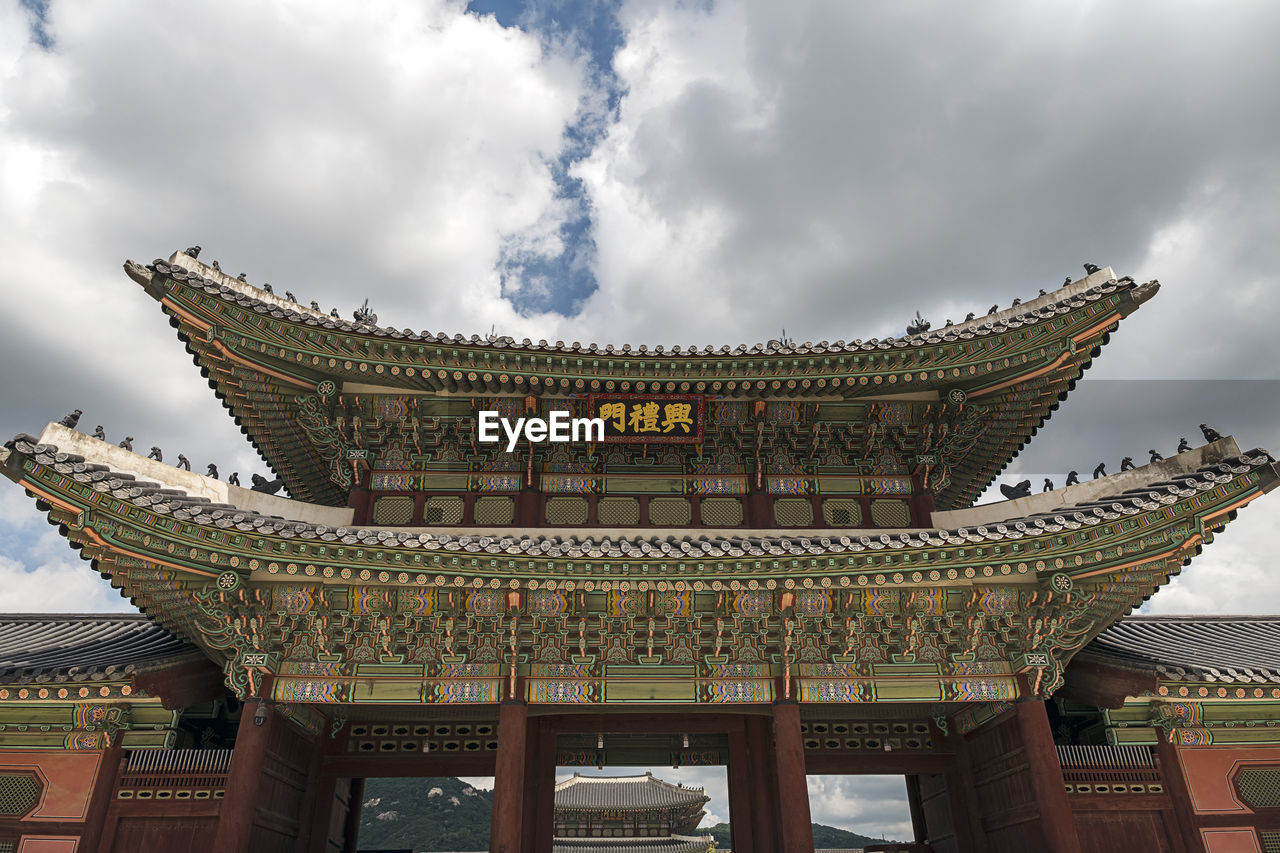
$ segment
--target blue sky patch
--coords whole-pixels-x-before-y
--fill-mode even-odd
[[[467,10],[478,15],[493,15],[503,27],[515,27],[539,37],[544,44],[567,45],[586,60],[589,87],[601,98],[583,104],[574,123],[565,130],[565,146],[558,158],[549,165],[561,199],[568,202],[569,213],[559,229],[564,251],[554,256],[520,250],[514,238],[503,251],[498,267],[503,280],[503,295],[524,315],[550,311],[569,316],[579,314],[583,302],[599,287],[593,273],[595,250],[590,207],[581,182],[569,176],[572,164],[588,156],[615,118],[623,92],[612,67],[613,56],[622,43],[623,34],[617,18],[619,3],[588,0],[550,0],[524,3],[507,0],[472,0]]]
[[[20,6],[27,11],[30,22],[31,41],[45,50],[51,50],[55,44],[47,29],[47,16],[50,0],[20,0]]]

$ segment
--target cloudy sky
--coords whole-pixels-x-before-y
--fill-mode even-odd
[[[734,344],[790,335],[802,341],[896,335],[917,309],[937,325],[1081,275],[1085,260],[1164,285],[1159,296],[1125,324],[1071,399],[1008,470],[1006,480],[1054,476],[1173,447],[1205,420],[1246,447],[1280,448],[1276,269],[1280,269],[1280,61],[1274,48],[1280,5],[1262,2],[880,4],[536,1],[529,4],[427,0],[177,3],[160,0],[0,0],[0,346],[0,434],[32,433],[76,407],[109,435],[248,474],[257,458],[206,387],[154,303],[120,271],[125,258],[146,262],[197,242],[226,269],[348,313],[368,297],[384,324],[442,331],[635,344]],[[128,609],[71,554],[16,488],[0,489],[0,610]],[[1253,507],[1148,607],[1155,612],[1280,612],[1280,574],[1271,569],[1280,498]],[[816,818],[841,824],[849,780],[814,794]]]

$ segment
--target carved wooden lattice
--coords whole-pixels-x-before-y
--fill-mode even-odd
[[[414,509],[414,498],[405,496],[379,497],[373,504],[372,519],[374,524],[385,525],[402,525],[411,523]]]
[[[424,506],[423,522],[427,525],[453,525],[460,524],[463,518],[464,504],[463,499],[459,497],[429,497]]]
[[[583,525],[587,523],[589,515],[589,508],[587,499],[582,497],[557,497],[548,499],[546,506],[546,520],[549,525]]]
[[[905,528],[910,526],[910,512],[908,502],[901,500],[872,500],[870,512],[872,521],[876,527]]]
[[[700,506],[703,525],[734,527],[743,525],[743,506],[741,500],[734,498],[707,498],[702,500]]]
[[[652,498],[649,503],[649,519],[651,524],[657,526],[686,526],[690,524],[692,519],[692,508],[689,500],[682,498]]]
[[[636,498],[610,497],[600,498],[597,507],[598,520],[601,525],[610,526],[631,526],[638,525],[640,516],[639,503]]]
[[[800,498],[784,498],[775,500],[774,505],[775,522],[781,527],[811,526],[813,522],[813,506],[809,500]]]
[[[1253,809],[1263,809],[1280,808],[1280,767],[1266,767],[1264,768],[1245,768],[1239,772],[1235,784],[1241,799]]]
[[[508,525],[514,520],[515,504],[513,498],[501,497],[483,497],[477,499],[475,505],[475,523],[479,525]]]
[[[33,809],[41,793],[41,785],[32,773],[0,775],[0,816],[11,817],[22,817]]]
[[[358,724],[351,726],[348,751],[366,753],[416,753],[467,754],[497,751],[496,722],[469,722],[453,723],[386,723]]]
[[[828,499],[823,504],[823,514],[825,524],[831,527],[859,527],[862,523],[862,511],[860,502],[855,499]]]

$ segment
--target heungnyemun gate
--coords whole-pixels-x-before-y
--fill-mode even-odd
[[[919,851],[1271,851],[1280,849],[1280,620],[1129,616],[1247,505],[1278,483],[1275,462],[1225,436],[1138,467],[981,506],[974,502],[1067,397],[1106,342],[1158,288],[1101,269],[1051,292],[963,323],[884,340],[671,349],[437,335],[341,319],[225,275],[186,253],[125,270],[160,306],[197,368],[277,478],[248,489],[147,457],[57,422],[7,444],[2,467],[95,570],[145,615],[0,617],[0,849],[29,851],[353,851],[365,777],[495,776],[492,851],[533,853],[582,848],[587,826],[554,819],[555,767],[726,765],[734,853],[813,850],[806,774],[903,774]],[[480,411],[507,418],[602,417],[609,428],[600,441],[480,442]]]

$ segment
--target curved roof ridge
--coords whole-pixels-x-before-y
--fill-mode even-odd
[[[295,303],[212,267],[182,252],[174,252],[167,260],[157,259],[145,267],[129,259],[124,265],[131,278],[145,286],[149,285],[144,269],[201,286],[211,293],[251,300],[262,313],[293,319],[312,325],[381,337],[468,346],[537,351],[639,355],[649,358],[686,358],[693,354],[794,355],[816,353],[846,353],[881,350],[975,338],[1050,319],[1059,312],[1057,307],[1092,301],[1121,288],[1135,289],[1139,303],[1147,300],[1160,287],[1156,279],[1140,285],[1130,276],[1117,279],[1109,265],[1070,283],[988,315],[911,335],[817,343],[773,340],[751,344],[691,347],[658,345],[654,347],[573,342],[517,341],[509,336],[486,336],[422,332],[345,319]]]
[[[576,773],[571,778],[555,786],[555,808],[560,809],[607,809],[623,807],[638,808],[684,808],[701,806],[709,800],[703,789],[674,784],[657,778],[650,773],[634,776],[584,776]]]
[[[575,772],[573,776],[563,782],[557,783],[556,789],[578,782],[601,783],[651,782],[681,791],[693,791],[700,792],[704,791],[704,787],[687,786],[682,783],[672,783],[654,776],[650,771],[644,774],[621,776],[586,776]]]

